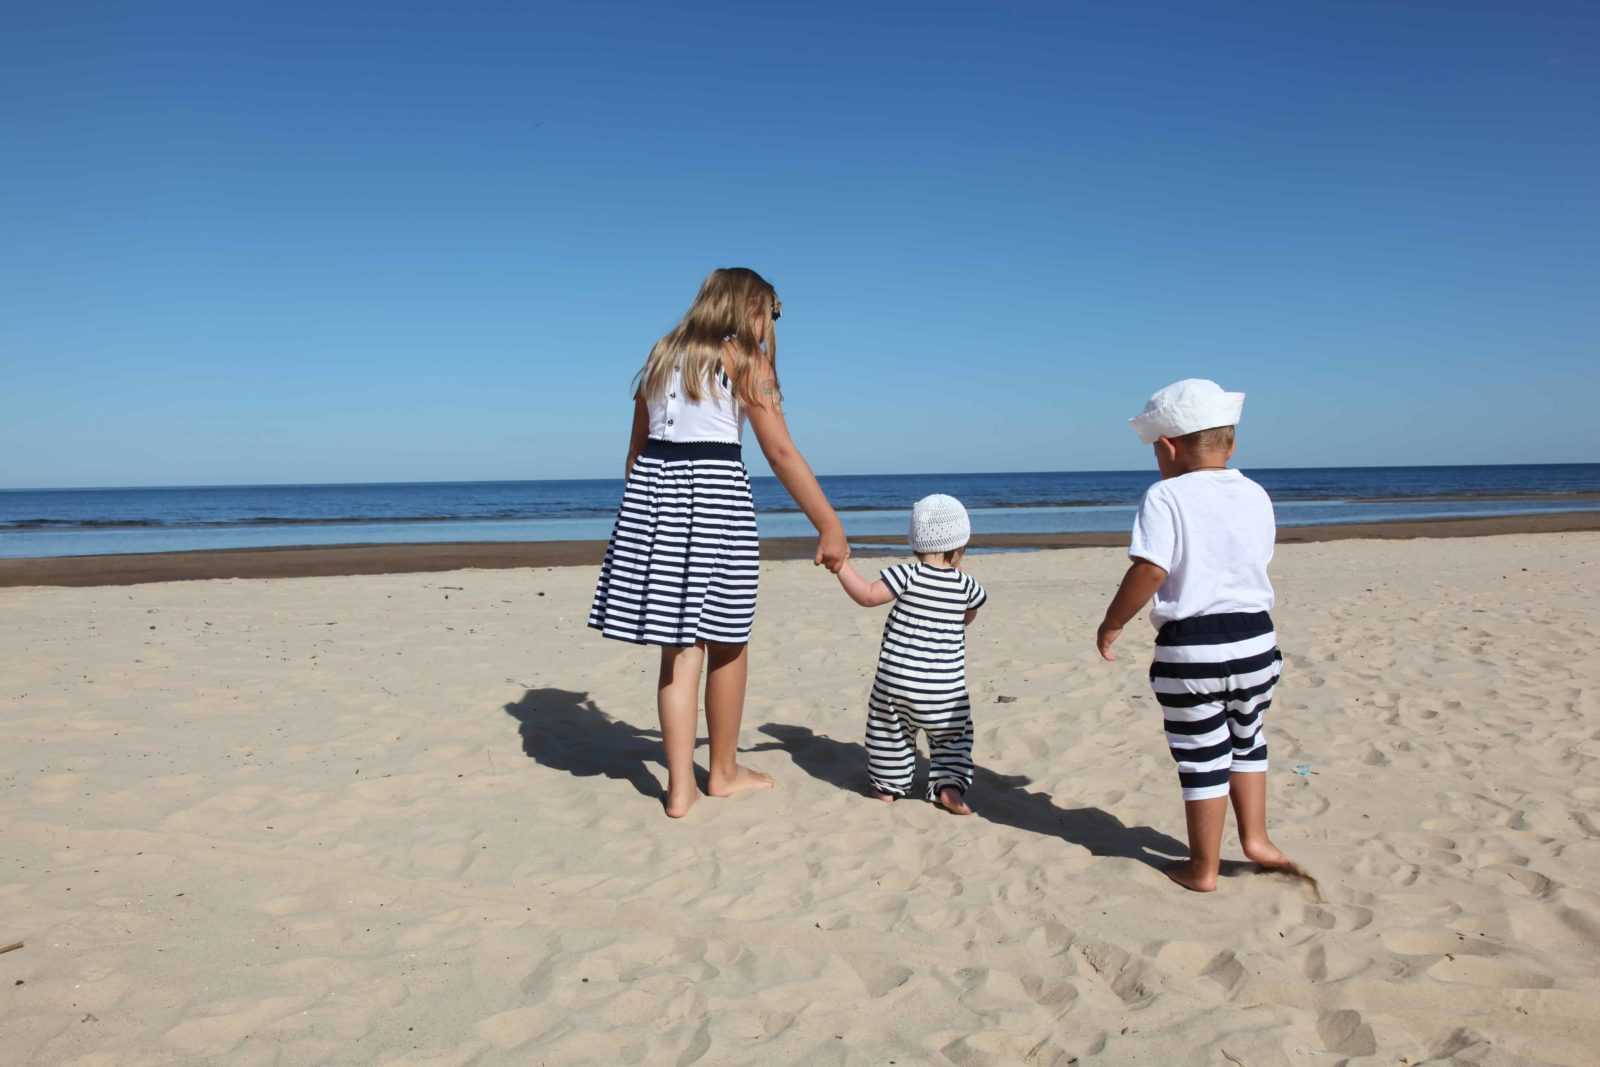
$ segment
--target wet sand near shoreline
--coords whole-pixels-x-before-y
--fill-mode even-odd
[[[379,544],[210,550],[163,553],[11,559],[0,559],[0,588],[28,586],[86,587],[191,580],[239,578],[257,579],[441,572],[454,570],[594,566],[602,560],[605,544],[598,541]],[[1396,540],[1600,530],[1600,512],[1280,527],[1279,544],[1338,541],[1351,539]],[[973,537],[973,548],[1032,550],[1125,546],[1127,532],[1098,533],[990,534]],[[806,559],[811,555],[815,542],[806,538],[772,538],[761,543],[764,560]],[[904,539],[888,536],[852,537],[860,552],[870,555],[872,545],[901,546]]]

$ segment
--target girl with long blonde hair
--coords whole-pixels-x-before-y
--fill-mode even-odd
[[[841,523],[792,439],[783,414],[776,365],[776,327],[782,307],[774,287],[752,269],[726,268],[711,272],[680,323],[655,343],[637,377],[624,495],[595,592],[588,624],[608,637],[662,648],[656,696],[669,778],[665,808],[670,817],[685,816],[697,797],[693,758],[698,720],[699,679],[706,666],[705,705],[710,738],[708,794],[722,797],[772,786],[772,778],[737,764],[736,753],[748,675],[748,643],[754,619],[759,569],[759,543],[749,476],[741,457],[742,429],[748,419],[771,469],[819,533],[814,562],[836,572],[850,554]]]

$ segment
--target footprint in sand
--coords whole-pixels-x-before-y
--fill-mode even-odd
[[[1317,1020],[1317,1033],[1327,1050],[1339,1055],[1350,1056],[1368,1056],[1377,1053],[1377,1042],[1370,1025],[1366,1024],[1358,1011],[1346,1009],[1322,1013]]]
[[[1441,981],[1499,988],[1543,989],[1553,987],[1556,981],[1550,976],[1514,967],[1493,958],[1478,956],[1452,954],[1440,960],[1426,970],[1428,975]]]

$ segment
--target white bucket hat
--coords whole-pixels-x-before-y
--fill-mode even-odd
[[[1237,425],[1241,417],[1245,393],[1224,391],[1216,382],[1205,379],[1185,379],[1167,386],[1152,395],[1141,413],[1128,421],[1144,444],[1152,444],[1162,437],[1174,438],[1211,428]]]
[[[920,499],[913,505],[909,541],[914,552],[925,553],[951,551],[965,546],[970,539],[971,531],[969,516],[961,503],[953,497],[942,494],[933,494]]]

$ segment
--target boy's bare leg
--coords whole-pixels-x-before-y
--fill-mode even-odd
[[[1220,851],[1223,828],[1229,803],[1227,795],[1207,799],[1185,801],[1185,809],[1190,856],[1188,860],[1166,869],[1167,876],[1186,889],[1198,892],[1209,892],[1215,890],[1220,869]]]
[[[688,813],[698,795],[693,760],[698,720],[698,683],[705,652],[701,646],[663,647],[658,680],[658,711],[669,778],[665,808],[668,817],[680,818]]]
[[[710,739],[708,794],[712,796],[725,797],[752,790],[771,788],[774,783],[770,776],[741,766],[737,763],[737,749],[746,689],[748,668],[747,645],[710,643],[706,646],[710,665],[706,683],[706,710]]]
[[[1230,775],[1230,791],[1239,831],[1242,849],[1247,857],[1264,870],[1281,872],[1303,880],[1320,896],[1320,889],[1316,878],[1284,854],[1271,841],[1266,832],[1266,774],[1259,772],[1243,772]]]
[[[1230,793],[1242,849],[1247,858],[1263,868],[1276,869],[1292,866],[1291,862],[1273,843],[1268,836],[1266,824],[1266,774],[1253,772],[1230,774]]]

